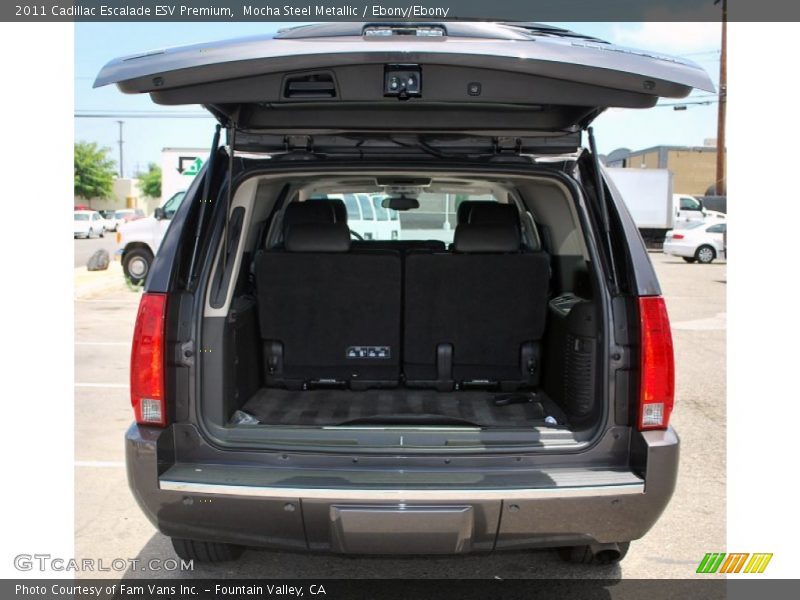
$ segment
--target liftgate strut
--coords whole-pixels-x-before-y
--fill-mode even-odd
[[[207,161],[205,170],[203,192],[201,198],[201,202],[200,213],[198,219],[188,275],[188,286],[191,287],[195,277],[195,268],[202,228],[205,220],[205,216],[207,205],[211,202],[209,197],[215,164],[215,159],[218,149],[221,127],[218,123],[215,129],[208,161]]]
[[[611,237],[609,212],[603,179],[592,126],[587,129],[595,179],[595,183],[597,198],[600,208],[603,227],[607,245],[611,283],[616,287],[618,281],[615,264]]]

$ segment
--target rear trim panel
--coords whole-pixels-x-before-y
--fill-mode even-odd
[[[166,470],[159,488],[158,469],[163,447],[172,445],[171,431],[133,425],[125,436],[129,483],[139,505],[154,525],[166,536],[298,550],[397,554],[407,550],[420,553],[411,534],[431,533],[430,547],[437,552],[452,553],[629,541],[644,536],[660,516],[672,494],[677,476],[679,440],[672,430],[639,433],[634,443],[644,479],[625,468],[536,469],[529,467],[513,468],[513,458],[499,467],[478,461],[471,467],[450,471],[434,458],[427,459],[427,469],[411,469],[400,466],[327,469],[329,486],[310,488],[303,468],[263,466],[249,470],[251,479],[294,481],[293,485],[278,489],[272,484],[267,496],[257,487],[253,494],[214,486],[211,468],[219,479],[226,471],[243,484],[237,471],[219,465],[237,461],[237,453],[229,451],[214,466],[183,463]],[[422,472],[441,482],[430,486],[402,486],[402,479]],[[447,525],[432,531],[422,530],[434,510],[448,512]],[[331,482],[329,476],[347,472],[362,480],[358,488]],[[488,486],[463,481],[471,473],[496,484]],[[367,489],[364,478],[383,479],[380,488]],[[317,470],[333,457],[316,456]],[[337,518],[344,511],[352,511],[349,523]],[[509,483],[526,481],[526,487],[511,487]],[[179,482],[172,476],[182,472],[184,481]],[[538,471],[539,482],[529,476]],[[555,478],[548,485],[544,476]],[[288,455],[282,462],[294,463]]]
[[[380,479],[392,482],[392,487],[345,487],[345,482],[354,484],[360,480],[363,484],[370,474],[362,472],[323,471],[307,475],[295,469],[282,474],[280,469],[266,471],[259,468],[188,464],[176,464],[159,478],[159,489],[171,491],[280,499],[299,497],[312,499],[334,499],[344,501],[393,501],[416,502],[456,501],[466,498],[477,501],[548,498],[553,496],[572,497],[641,494],[644,490],[644,481],[630,471],[606,469],[559,469],[536,471],[523,470],[503,476],[507,487],[485,488],[478,484],[474,487],[464,487],[464,480],[482,481],[488,479],[484,473],[450,473],[441,471],[415,472],[406,470],[380,474]],[[284,487],[277,484],[282,476],[286,479],[308,481],[301,487]],[[315,478],[321,483],[330,482],[332,478],[342,481],[342,485],[336,488],[316,487]],[[537,487],[512,488],[515,480],[517,485],[539,483]],[[428,480],[428,487],[410,487],[423,485],[422,480]]]

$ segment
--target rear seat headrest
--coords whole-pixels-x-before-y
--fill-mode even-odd
[[[306,201],[304,202],[291,202],[286,206],[283,217],[283,222],[284,234],[290,226],[306,224],[333,224],[336,220],[333,206],[327,202],[321,201]]]
[[[284,241],[284,248],[290,252],[348,252],[350,248],[350,231],[346,223],[301,223],[290,225],[286,231]]]
[[[470,224],[511,224],[519,228],[520,224],[520,219],[519,212],[516,206],[512,204],[501,204],[494,202],[477,202],[469,213],[467,222]]]
[[[461,224],[456,227],[454,238],[453,251],[459,253],[492,253],[519,252],[521,244],[521,239],[519,227],[508,223],[493,223],[481,224]]]
[[[344,201],[340,199],[330,199],[323,201],[329,203],[332,207],[336,223],[347,223],[348,218],[347,211]]]
[[[475,200],[477,201],[464,201],[459,204],[457,211],[457,224],[469,223],[472,211],[478,206],[489,205],[494,205],[498,203],[484,200],[482,201]]]

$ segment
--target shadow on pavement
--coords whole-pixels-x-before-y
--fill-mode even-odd
[[[172,579],[227,578],[261,578],[316,579],[337,578],[416,579],[439,578],[467,579],[588,578],[618,581],[623,577],[620,565],[602,566],[571,565],[561,561],[555,550],[515,551],[449,556],[358,556],[257,549],[248,549],[238,561],[213,565],[195,564],[193,570],[176,571],[150,570],[147,563],[153,559],[163,560],[176,558],[169,538],[155,533],[138,554],[138,570],[127,569],[124,578],[168,578]]]

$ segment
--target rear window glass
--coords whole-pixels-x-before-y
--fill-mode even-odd
[[[389,220],[389,213],[388,209],[384,208],[381,203],[382,203],[382,197],[372,196],[372,201],[377,219],[381,221],[385,221]]]
[[[373,210],[371,206],[371,201],[370,197],[366,194],[358,194],[357,197],[358,198],[362,213],[362,218],[365,220],[374,220],[375,218]]]
[[[457,213],[459,205],[465,201],[498,201],[492,194],[467,194],[423,192],[417,196],[419,208],[400,212],[383,207],[381,202],[389,196],[385,194],[349,193],[325,194],[315,194],[309,199],[341,199],[347,208],[349,228],[359,237],[366,240],[386,241],[397,240],[440,240],[448,244],[452,242],[457,224]]]
[[[357,201],[355,195],[351,194],[344,194],[343,198],[346,208],[348,219],[356,220],[361,218],[360,212]]]
[[[89,220],[89,215],[84,213],[78,213],[74,214],[74,220],[77,221],[85,221]]]

